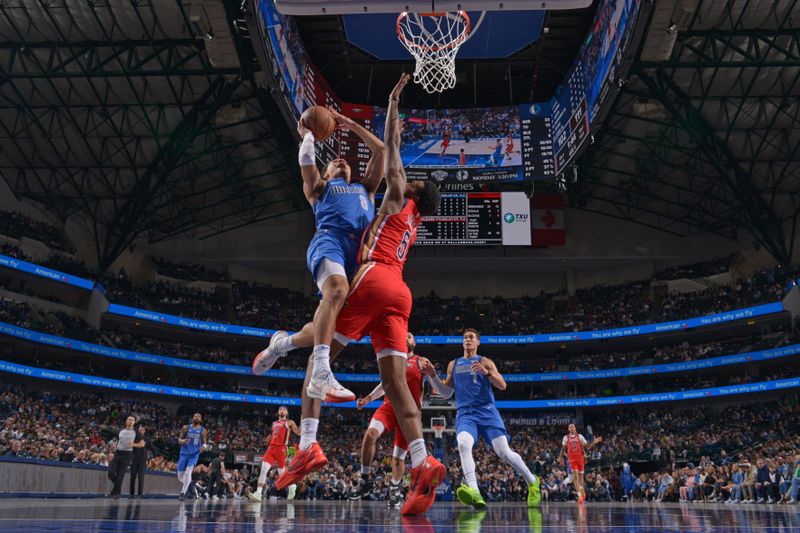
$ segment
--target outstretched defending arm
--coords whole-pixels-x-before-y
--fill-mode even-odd
[[[363,407],[372,401],[376,400],[384,396],[385,392],[381,382],[366,396],[357,400],[357,409],[363,409]]]
[[[399,97],[410,77],[408,74],[404,73],[390,94],[387,111],[384,139],[385,149],[385,167],[387,188],[379,213],[385,215],[390,215],[398,213],[403,209],[405,202],[406,177],[403,167],[400,152],[401,137],[399,111],[398,113]]]
[[[371,156],[363,176],[361,182],[374,200],[374,194],[381,182],[384,172],[384,162],[385,154],[384,143],[370,131],[350,118],[343,115],[333,109],[329,108],[330,111],[339,125],[355,133],[367,145],[371,152]]]
[[[451,398],[454,393],[454,389],[443,382],[440,379],[433,364],[431,363],[424,368],[424,372],[430,382],[432,387],[442,398],[447,399]],[[448,376],[449,377],[451,368],[449,369]]]

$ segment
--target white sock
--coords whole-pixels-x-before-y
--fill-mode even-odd
[[[475,462],[472,453],[472,448],[474,444],[474,439],[471,434],[463,431],[457,435],[457,441],[464,481],[468,486],[476,490],[479,490],[476,477],[475,468]]]
[[[371,474],[372,470],[373,469],[369,466],[363,466],[362,464],[361,469],[361,474],[367,476]]]
[[[515,471],[525,479],[528,484],[532,483],[537,479],[530,471],[524,461],[518,453],[510,449],[506,436],[499,436],[492,440],[492,447],[499,458],[512,466]]]
[[[427,451],[424,440],[425,439],[419,438],[409,443],[409,449],[411,456],[411,460],[412,468],[419,466],[426,460],[427,456]]]
[[[310,448],[311,444],[317,440],[317,432],[319,421],[319,419],[313,418],[305,418],[301,420],[301,436],[299,446],[299,450],[306,450]]]
[[[294,335],[290,335],[275,342],[275,351],[279,353],[284,354],[296,349],[296,345],[294,343]]]
[[[272,466],[268,463],[262,463],[261,471],[260,472],[258,482],[258,492],[261,493],[262,487],[265,485],[268,474]]]
[[[320,344],[314,347],[312,354],[313,367],[312,368],[312,378],[318,378],[323,377],[327,374],[332,373],[330,365],[330,345]]]
[[[394,479],[392,476],[391,481],[392,485],[393,485],[396,487],[400,485],[402,481],[402,477],[401,479]]]
[[[187,492],[188,488],[191,483],[192,479],[192,473],[193,467],[187,467],[184,472],[183,483],[181,492],[185,494]]]

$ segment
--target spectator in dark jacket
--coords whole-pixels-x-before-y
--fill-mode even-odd
[[[757,503],[764,503],[770,483],[769,469],[764,458],[759,458],[757,461],[757,470],[755,487],[757,496]]]

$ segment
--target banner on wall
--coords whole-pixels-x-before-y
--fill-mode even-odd
[[[777,348],[745,353],[740,353],[690,361],[599,370],[535,373],[505,374],[505,380],[510,383],[556,382],[620,378],[654,374],[683,372],[790,357],[800,354],[800,344],[793,344]],[[119,359],[128,361],[187,369],[196,371],[222,373],[238,375],[251,375],[253,369],[249,366],[213,363],[131,351],[48,334],[0,322],[0,335],[7,335],[35,343],[77,351],[99,356]],[[306,371],[294,370],[270,369],[264,376],[268,378],[304,380]],[[362,373],[337,373],[337,378],[342,381],[353,382],[379,382],[380,378],[378,374]]]
[[[502,236],[503,240],[503,245],[516,245],[531,246],[531,238],[530,201],[525,193],[519,192],[503,192],[501,198],[501,210],[503,214]]]
[[[22,260],[0,254],[0,267],[3,267],[34,275],[54,281],[88,290],[92,290],[94,286],[93,281],[42,266]]]
[[[481,339],[482,344],[531,344],[599,340],[687,330],[691,328],[708,326],[784,312],[782,301],[771,303],[676,321],[602,330],[513,335],[483,335]],[[115,304],[110,304],[108,313],[164,324],[200,330],[207,332],[262,337],[270,337],[276,330],[249,327],[220,323],[208,322]],[[461,335],[443,336],[417,335],[416,340],[418,345],[434,344],[445,345],[460,345],[464,341]],[[367,337],[357,342],[367,345],[371,340]]]
[[[565,205],[563,196],[559,194],[548,194],[536,193],[533,198],[532,224],[533,228],[533,244],[538,247],[559,246],[565,245],[565,232],[564,211]]]
[[[266,396],[193,389],[135,382],[27,366],[0,360],[0,371],[23,376],[124,391],[148,393],[157,395],[204,400],[244,403],[255,405],[276,405],[301,406],[301,399],[296,397]],[[510,401],[496,401],[498,409],[560,409],[586,407],[615,406],[702,399],[774,391],[792,390],[800,387],[800,377],[779,380],[693,390],[598,398],[576,398]],[[348,402],[329,406],[343,408],[356,408],[356,402]],[[382,401],[374,401],[365,406],[370,409],[375,409],[382,405]]]

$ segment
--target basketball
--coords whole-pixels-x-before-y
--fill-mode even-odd
[[[328,109],[322,106],[312,106],[303,112],[301,119],[302,125],[311,131],[317,141],[323,141],[328,139],[333,133],[335,129],[336,123],[335,119]]]

